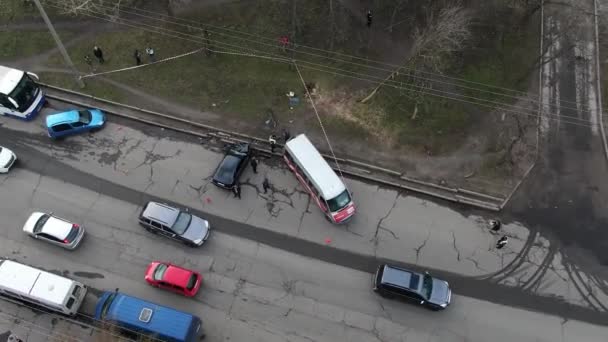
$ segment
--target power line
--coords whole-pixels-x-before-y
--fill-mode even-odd
[[[316,108],[316,106],[311,94],[310,93],[303,77],[298,67],[297,63],[293,60],[293,64],[295,67],[297,72],[308,97],[311,103],[319,123],[326,140],[331,153],[333,157],[341,177],[344,182],[344,178],[339,164],[337,158],[335,154],[324,127],[320,116]]]
[[[526,111],[537,111],[533,109],[528,109],[509,104],[499,102],[465,95],[457,94],[436,90],[428,91],[428,88],[414,85],[409,85],[403,86],[403,82],[393,81],[387,81],[397,84],[401,84],[401,86],[386,84],[394,89],[413,90],[417,87],[425,90],[418,90],[419,93],[481,106],[490,108],[503,110],[515,114],[538,117],[538,114],[534,114],[524,113],[500,106],[507,106],[513,108],[520,108]],[[139,25],[125,23],[126,19],[121,19],[117,23],[139,29],[155,33],[169,36],[201,44],[200,37],[193,35],[177,31],[162,28],[137,22]],[[309,64],[346,72],[361,76],[361,74],[347,70],[316,63],[295,60],[303,67],[310,69],[332,74],[339,76],[343,76],[378,84],[378,82],[367,78],[363,78],[309,66],[305,64]],[[585,120],[577,117],[560,114],[553,114],[547,113],[550,119],[557,120],[560,118],[566,118],[565,123],[581,126],[590,127],[596,126],[598,124],[590,124]],[[251,53],[246,53],[242,55],[266,58],[281,62],[288,60],[284,57],[271,54],[271,56],[277,56],[276,58],[265,56],[258,56]],[[497,104],[497,106],[447,96],[438,94],[437,92],[450,94],[471,99]],[[241,49],[244,47],[222,42],[217,40],[211,40],[220,45],[225,45]],[[111,22],[115,21],[90,14],[84,14],[91,17]],[[250,50],[261,53],[267,53],[255,49],[247,48]],[[152,27],[156,30],[151,30],[141,26],[142,25]],[[179,35],[194,37],[198,39],[192,39],[180,36]],[[168,34],[165,32],[174,32],[180,35]],[[364,76],[380,79],[374,76],[368,75]],[[88,12],[99,13],[91,10]],[[58,9],[63,7],[56,6]],[[551,107],[553,106],[545,105]]]
[[[325,59],[329,59],[371,69],[375,69],[387,72],[393,72],[395,67],[406,70],[414,70],[419,73],[432,75],[437,77],[455,80],[466,83],[481,85],[485,87],[517,93],[520,95],[527,95],[527,93],[521,91],[464,79],[451,77],[444,75],[416,69],[412,67],[381,62],[359,57],[307,46],[303,45],[296,45],[298,48],[298,52]],[[251,36],[266,40],[275,42],[275,44],[261,43],[258,41],[232,35],[221,32],[210,30],[209,31],[217,34],[271,47],[277,47],[275,39],[270,38],[233,29],[220,27],[215,25],[208,24],[204,24],[191,20],[165,15],[157,12],[126,6],[122,6],[122,8],[127,8],[142,12],[149,13],[178,20],[184,22],[194,23],[206,27],[212,27],[221,30],[232,32],[236,32],[236,34]],[[450,85],[476,91],[509,98],[520,99],[516,96],[497,92],[453,83],[439,80],[431,78],[408,74],[407,77],[422,79],[442,84]],[[303,48],[338,55],[373,63],[392,67],[394,69],[389,69],[370,66],[365,64],[351,62],[346,60],[333,58],[328,56],[310,53],[300,50]],[[133,14],[141,17],[200,30],[204,30],[202,28],[193,26],[188,24],[182,24],[177,22],[144,15],[119,8],[118,10],[129,14]],[[574,110],[591,111],[588,109],[582,109],[560,105],[561,108]],[[579,103],[575,101],[562,100],[560,102],[578,105]],[[285,48],[295,53],[296,48]],[[539,102],[538,100],[530,99],[533,102]],[[115,9],[109,7],[105,7],[109,9]]]

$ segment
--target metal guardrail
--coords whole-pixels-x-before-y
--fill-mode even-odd
[[[109,114],[128,119],[203,138],[217,138],[224,142],[237,141],[245,141],[253,143],[253,148],[259,152],[268,155],[281,156],[281,153],[271,153],[267,139],[231,131],[175,116],[109,100],[47,84],[41,83],[46,89],[48,98],[84,107],[93,107],[98,108]],[[343,158],[337,158],[340,164],[342,173],[350,177],[385,186],[417,193],[486,210],[499,211],[504,207],[507,199],[493,196],[461,188],[454,188],[415,179],[408,177],[401,172],[354,160]],[[322,154],[332,167],[337,170],[332,157],[326,154]],[[276,146],[282,147],[281,143]]]

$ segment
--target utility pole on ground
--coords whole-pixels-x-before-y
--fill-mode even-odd
[[[41,0],[33,0],[38,9],[50,32],[54,39],[59,50],[63,57],[65,62],[72,71],[75,77],[77,84],[82,88],[86,87],[84,83],[80,77],[79,73],[72,61],[65,48],[60,38],[56,32],[40,1]]]

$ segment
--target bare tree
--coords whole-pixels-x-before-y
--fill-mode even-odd
[[[61,7],[64,13],[74,15],[89,14],[93,12],[98,14],[102,13],[109,16],[110,20],[115,20],[119,18],[120,8],[124,1],[127,5],[133,1],[131,0],[60,0],[51,0],[52,4],[55,6]]]
[[[430,70],[441,73],[446,60],[446,56],[455,52],[460,51],[471,36],[470,29],[472,18],[471,12],[462,7],[459,0],[442,8],[438,11],[431,9],[428,14],[424,28],[416,28],[414,32],[414,42],[408,58],[397,68],[373,89],[361,102],[364,103],[370,100],[386,82],[393,79],[400,74],[402,70],[406,68],[410,71],[409,76],[415,76],[419,71]],[[418,82],[421,78],[410,77]]]

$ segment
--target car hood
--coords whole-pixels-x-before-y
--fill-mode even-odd
[[[0,167],[3,167],[8,164],[9,160],[12,158],[13,154],[13,152],[6,148],[2,147],[2,149],[0,152]]]
[[[428,302],[438,305],[446,305],[446,306],[450,303],[451,297],[451,291],[448,283],[442,280],[433,279],[433,286],[432,290],[431,297]]]
[[[192,219],[187,229],[182,236],[188,240],[193,241],[199,239],[205,239],[208,233],[209,229],[209,225],[208,221],[192,215]]]
[[[105,122],[105,116],[100,110],[96,109],[90,109],[89,111],[91,114],[91,119],[90,126],[103,126]]]

